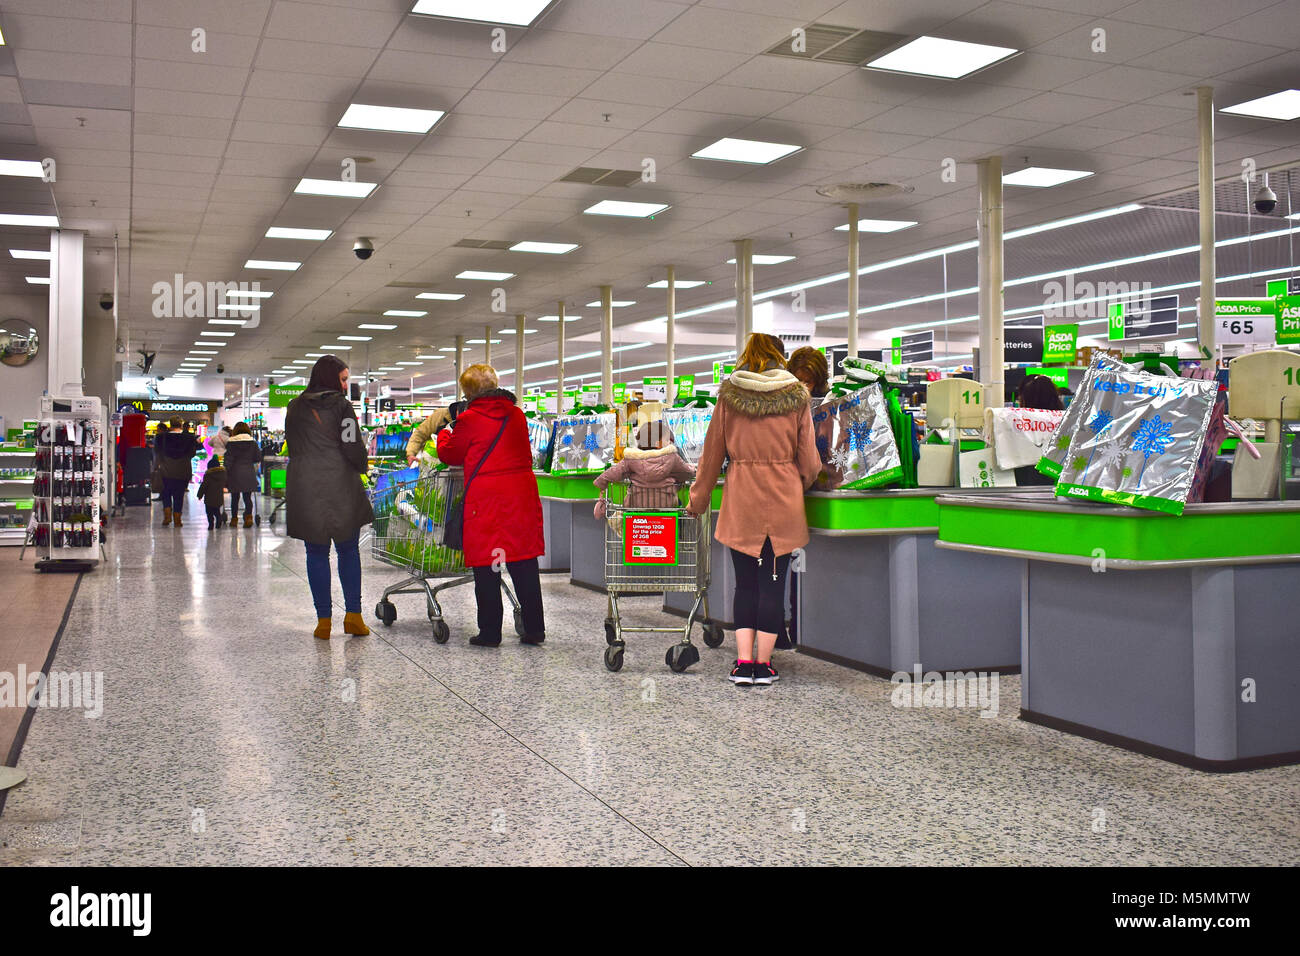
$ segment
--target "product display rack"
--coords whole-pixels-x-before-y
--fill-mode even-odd
[[[38,554],[37,571],[79,571],[93,567],[100,557],[102,541],[101,497],[105,490],[105,425],[102,405],[97,398],[54,398],[47,396],[43,399],[42,417],[36,432],[34,494],[30,542]]]
[[[33,486],[35,470],[35,450],[30,448],[0,448],[0,545],[20,545],[24,542],[33,505]]]

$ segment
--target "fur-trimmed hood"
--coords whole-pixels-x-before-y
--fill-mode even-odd
[[[759,417],[788,414],[809,406],[810,401],[808,392],[798,379],[783,369],[773,369],[758,373],[738,368],[719,389],[719,399],[731,409],[749,417]]]
[[[670,443],[660,448],[646,449],[642,449],[635,447],[626,448],[624,452],[624,458],[632,460],[648,459],[677,453],[676,445]]]

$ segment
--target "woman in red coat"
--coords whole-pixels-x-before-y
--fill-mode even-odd
[[[498,387],[498,376],[490,365],[474,364],[461,373],[460,384],[469,405],[436,438],[439,461],[463,467],[467,484],[464,508],[464,552],[466,564],[474,570],[479,632],[469,643],[480,646],[500,645],[503,613],[500,576],[502,564],[508,569],[522,608],[525,644],[542,644],[546,636],[537,557],[545,553],[542,510],[536,479],[532,470],[532,451],[525,418],[512,393]]]

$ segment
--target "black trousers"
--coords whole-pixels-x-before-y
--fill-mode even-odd
[[[545,636],[544,615],[538,563],[536,558],[506,564],[522,611],[525,632],[529,637]],[[503,607],[499,566],[473,567],[479,636],[499,639],[502,631]]]
[[[230,491],[231,503],[232,519],[238,515],[239,511],[239,498],[242,493],[246,513],[251,515],[253,511],[252,494],[249,492],[240,492]]]
[[[779,634],[784,624],[784,598],[791,555],[774,556],[771,539],[767,538],[758,559],[730,548],[736,579],[736,587],[733,606],[733,619],[736,629],[751,628],[769,633]]]

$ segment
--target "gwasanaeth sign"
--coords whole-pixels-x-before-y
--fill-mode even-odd
[[[268,393],[268,407],[286,407],[294,398],[306,391],[306,385],[286,386],[270,386]]]
[[[1075,362],[1077,357],[1077,343],[1078,325],[1073,323],[1068,325],[1054,325],[1045,327],[1045,338],[1043,350],[1042,361],[1046,363],[1060,363],[1071,364]]]

